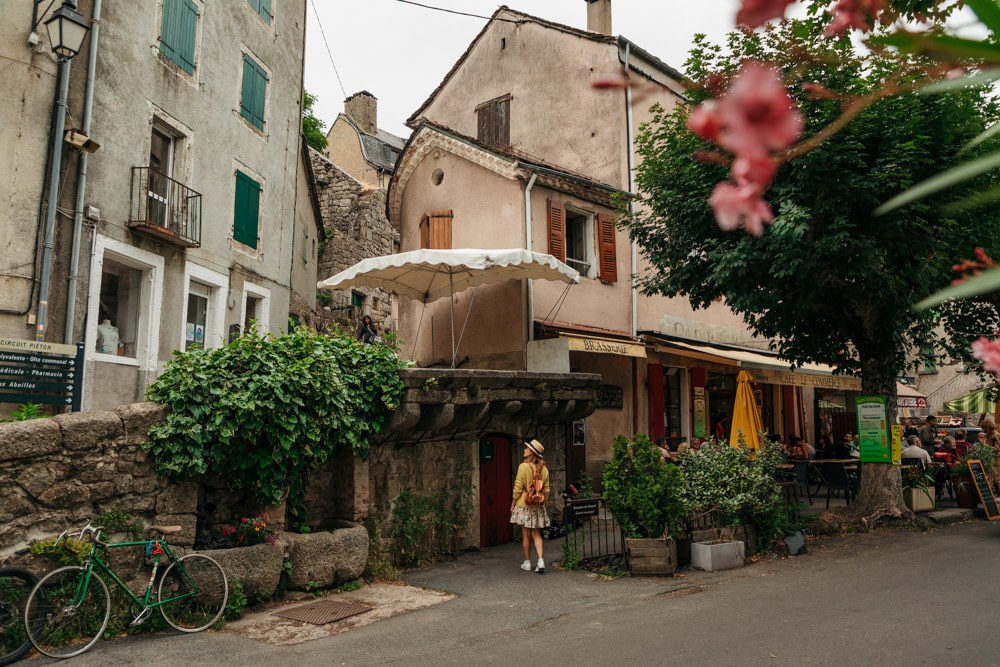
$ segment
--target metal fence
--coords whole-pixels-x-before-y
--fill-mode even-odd
[[[586,561],[613,556],[623,556],[625,551],[624,539],[617,523],[606,507],[601,496],[587,499],[567,499],[565,503],[564,520],[567,531],[565,539],[580,556],[582,561]]]

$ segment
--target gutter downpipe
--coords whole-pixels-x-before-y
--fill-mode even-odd
[[[64,331],[64,343],[70,344],[74,338],[76,298],[79,268],[80,248],[82,242],[83,220],[83,212],[89,155],[87,151],[81,151],[78,169],[76,199],[74,210],[72,251],[67,289],[67,300]],[[90,46],[88,57],[85,98],[81,129],[85,135],[89,136],[91,132],[94,91],[102,0],[95,0],[92,13]]]
[[[46,332],[49,290],[51,278],[51,265],[53,256],[55,219],[59,196],[59,177],[61,168],[62,148],[69,85],[70,59],[60,60],[58,67],[58,78],[56,98],[56,118],[51,139],[52,160],[50,165],[48,199],[45,222],[41,274],[40,279],[38,308],[35,329],[35,341],[44,341]]]
[[[532,225],[531,192],[534,184],[537,178],[537,172],[533,172],[525,187],[525,247],[528,251],[532,251]],[[533,310],[533,284],[531,280],[527,280],[527,324],[528,326],[527,341],[534,341]]]
[[[628,210],[630,216],[634,215],[635,211],[634,196],[635,189],[634,160],[633,154],[634,148],[632,101],[632,94],[631,87],[625,87],[626,115],[628,187],[630,195],[629,199]],[[630,273],[631,289],[631,335],[634,339],[637,334],[637,289],[634,278],[637,270],[637,245],[635,241],[630,241],[630,253],[631,269]],[[636,358],[632,356],[632,428],[633,434],[639,431],[639,383],[638,376],[639,370]],[[624,68],[627,76],[629,67],[630,53],[630,43],[626,41]]]

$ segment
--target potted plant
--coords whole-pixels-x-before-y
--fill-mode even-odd
[[[901,471],[904,502],[911,511],[916,512],[930,511],[934,509],[935,503],[931,490],[935,483],[935,474],[933,469],[925,471],[918,466],[903,466]]]
[[[637,434],[632,441],[620,434],[612,443],[612,459],[605,468],[603,478],[605,504],[618,523],[625,537],[630,572],[634,574],[673,574],[677,566],[676,543],[670,533],[678,524],[683,512],[680,496],[681,479],[676,466],[662,463],[657,449],[645,434]]]
[[[955,490],[957,504],[960,508],[969,509],[974,509],[978,502],[971,471],[968,465],[969,460],[980,460],[988,476],[993,476],[995,469],[995,452],[990,446],[979,443],[975,443],[966,453],[960,461],[951,468],[950,473],[953,486]]]

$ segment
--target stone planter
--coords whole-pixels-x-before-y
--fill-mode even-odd
[[[658,539],[638,538],[626,538],[626,547],[628,551],[629,572],[633,575],[673,575],[677,569],[678,559],[677,544],[672,537]]]
[[[936,507],[933,498],[933,491],[929,488],[907,488],[903,490],[904,502],[909,509],[914,512],[924,512],[931,511]]]
[[[691,543],[691,565],[696,568],[708,571],[717,571],[742,567],[744,563],[745,545],[743,541],[718,541],[699,542]]]

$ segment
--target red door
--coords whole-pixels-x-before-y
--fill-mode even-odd
[[[500,435],[490,435],[482,438],[479,443],[480,457],[480,547],[494,546],[512,541],[513,530],[510,522],[510,508],[513,479],[511,460],[511,439]]]

